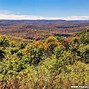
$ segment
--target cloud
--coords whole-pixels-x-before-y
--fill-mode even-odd
[[[7,20],[32,20],[45,19],[45,18],[41,16],[37,16],[27,15],[23,15],[11,14],[6,14],[0,13],[0,19]]]
[[[6,10],[0,10],[0,19],[3,20],[61,20],[59,19],[68,20],[89,20],[89,16],[75,16],[63,17],[59,17],[61,18],[57,17],[46,17],[40,16],[26,15],[16,14],[13,12]]]
[[[68,17],[64,17],[64,19],[69,20],[89,20],[89,16],[72,16]]]
[[[33,20],[42,19],[46,19],[44,17],[40,16],[27,15],[22,15],[18,13],[15,13],[11,11],[5,10],[0,10],[0,19],[7,20]]]

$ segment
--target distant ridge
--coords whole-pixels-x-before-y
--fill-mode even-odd
[[[22,23],[29,23],[27,24],[32,23],[44,23],[42,24],[49,23],[89,23],[89,20],[0,20],[0,26],[5,26],[17,24]]]
[[[11,23],[18,22],[89,22],[89,20],[0,20],[0,23],[3,22],[1,23],[6,22],[13,22]]]
[[[9,22],[7,21],[12,22],[19,22],[17,21],[22,22],[63,22],[67,20],[0,20],[0,23],[2,21],[3,22],[4,21]]]
[[[83,23],[88,22],[89,22],[89,20],[68,20],[66,21],[73,22],[85,22]]]

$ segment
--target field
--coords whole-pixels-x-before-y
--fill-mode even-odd
[[[71,89],[71,86],[71,85],[78,86],[86,85],[87,87],[89,84],[89,21],[66,21],[62,20],[50,21],[46,20],[36,21],[12,21],[14,20],[8,21],[2,21],[4,20],[0,21],[0,89]],[[72,89],[76,89],[74,88],[73,88]]]

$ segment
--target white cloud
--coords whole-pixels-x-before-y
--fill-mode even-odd
[[[33,20],[42,19],[46,19],[44,17],[40,16],[35,16],[27,15],[23,15],[11,14],[6,14],[0,13],[0,19],[7,20]]]
[[[89,16],[72,16],[68,17],[64,17],[64,19],[69,20],[89,20]]]
[[[15,13],[7,10],[0,10],[0,19],[7,20],[46,20],[44,19],[49,20],[59,20],[57,19],[61,20],[59,19],[68,20],[89,20],[89,16],[77,16],[63,17],[58,18],[60,17],[48,17],[38,16],[28,15],[14,14]]]

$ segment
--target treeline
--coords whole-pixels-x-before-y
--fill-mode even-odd
[[[89,85],[89,30],[86,30],[68,37],[67,38],[55,36],[51,36],[43,40],[37,40],[39,41],[31,40],[26,40],[12,37],[4,36],[0,36],[0,89],[71,89],[70,86],[73,85]]]

